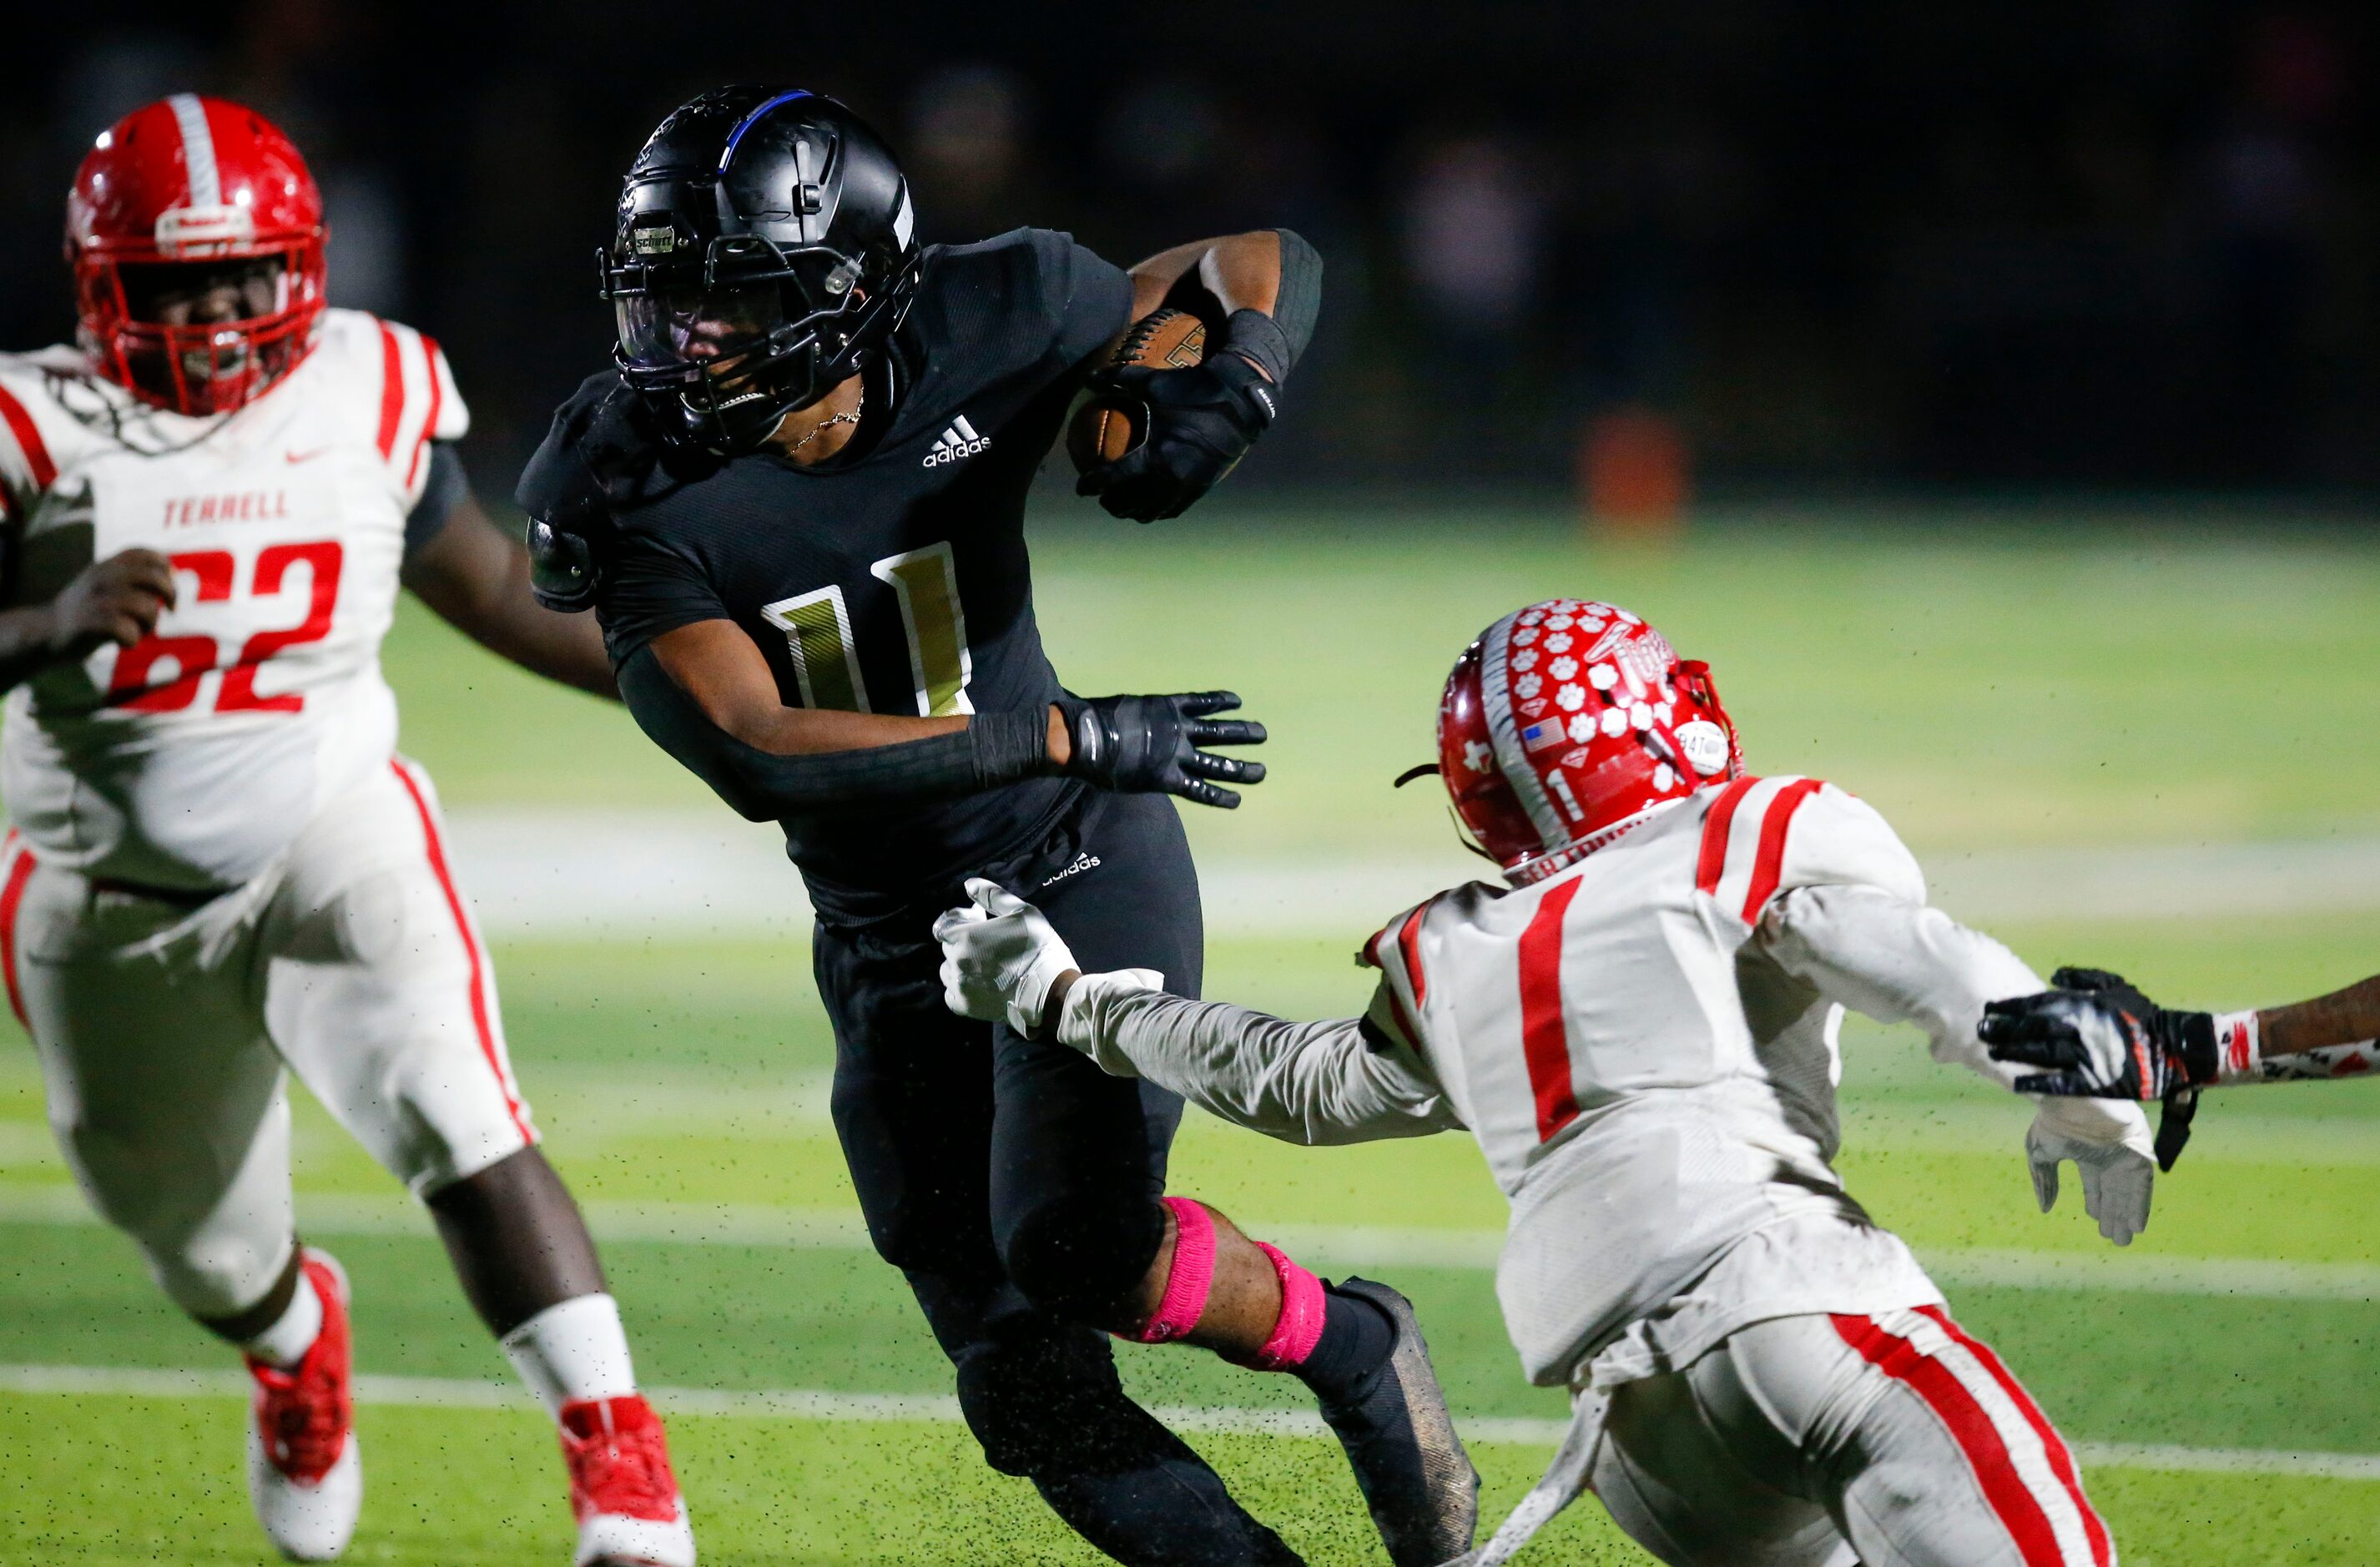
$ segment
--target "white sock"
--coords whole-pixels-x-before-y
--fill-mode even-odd
[[[248,1354],[285,1371],[298,1366],[318,1337],[323,1322],[323,1306],[309,1277],[302,1269],[298,1274],[297,1286],[288,1307],[273,1324],[241,1346]]]
[[[637,1391],[632,1362],[616,1304],[607,1293],[576,1297],[544,1309],[504,1336],[501,1346],[525,1382],[557,1419],[565,1403],[625,1396]]]

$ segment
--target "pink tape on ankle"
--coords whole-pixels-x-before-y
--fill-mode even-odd
[[[1270,1244],[1256,1242],[1257,1248],[1269,1257],[1280,1280],[1282,1291],[1282,1309],[1270,1336],[1250,1363],[1257,1369],[1269,1371],[1291,1369],[1304,1363],[1317,1346],[1325,1326],[1327,1304],[1321,1281]]]
[[[1191,1199],[1169,1197],[1162,1200],[1176,1221],[1176,1239],[1165,1291],[1156,1314],[1134,1339],[1144,1343],[1164,1343],[1182,1338],[1195,1328],[1208,1303],[1215,1272],[1216,1237],[1212,1218],[1201,1205]]]

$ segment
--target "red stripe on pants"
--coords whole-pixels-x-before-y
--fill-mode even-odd
[[[1830,1319],[1843,1340],[1886,1375],[1910,1388],[1942,1423],[1961,1450],[1987,1502],[2015,1543],[2026,1567],[2069,1567],[2048,1517],[2022,1478],[1989,1415],[1949,1370],[1870,1317],[1836,1314]]]
[[[2107,1531],[2084,1494],[2072,1455],[2048,1418],[1989,1346],[1967,1334],[1941,1306],[1928,1306],[1914,1308],[1935,1322],[1978,1360],[2022,1414],[2045,1446],[2053,1470],[2082,1517],[2092,1550],[2095,1567],[2109,1567],[2113,1552]]]
[[[392,761],[392,768],[417,808],[424,834],[428,860],[443,894],[468,958],[471,1013],[481,1052],[495,1077],[509,1115],[525,1140],[536,1141],[513,1091],[494,1034],[488,1008],[483,960],[446,860],[435,820],[425,796],[402,763]]]
[[[1534,1096],[1539,1140],[1548,1140],[1577,1115],[1561,990],[1560,966],[1565,913],[1580,884],[1575,877],[1551,887],[1538,905],[1518,942],[1518,971],[1524,1058]]]
[[[1706,816],[1696,870],[1696,890],[1706,893],[1714,893],[1723,874],[1732,819],[1745,794],[1761,781],[1755,778],[1742,778],[1727,785],[1713,801]]]
[[[1790,821],[1809,796],[1824,785],[1820,780],[1802,779],[1782,788],[1770,803],[1763,821],[1742,917],[1746,924],[1756,924],[1767,902],[1774,895],[1781,877],[1781,865]]]
[[[0,974],[4,974],[8,1002],[18,1020],[30,1030],[30,1025],[20,991],[17,960],[16,926],[25,886],[36,864],[30,847],[19,844],[18,834],[12,829],[0,844],[0,852],[12,845],[18,851],[10,865],[5,884],[0,886]]]

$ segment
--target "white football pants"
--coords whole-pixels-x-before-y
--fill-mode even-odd
[[[1616,1521],[1644,1548],[1674,1567],[2111,1567],[2117,1557],[2106,1529],[2085,1497],[2072,1455],[2043,1413],[1989,1348],[1963,1332],[1939,1306],[1858,1316],[1795,1316],[1742,1329],[1687,1369],[1622,1385],[1611,1392],[1591,1484]]]
[[[37,860],[13,832],[0,861],[0,944],[10,999],[37,1045],[52,1127],[82,1189],[102,1215],[139,1243],[164,1293],[195,1316],[230,1316],[256,1305],[287,1264],[295,1233],[285,1069],[291,1069],[352,1136],[419,1197],[531,1145],[537,1137],[508,1064],[491,965],[454,879],[433,790],[423,771],[399,759],[328,805],[257,880],[195,907],[104,885]]]

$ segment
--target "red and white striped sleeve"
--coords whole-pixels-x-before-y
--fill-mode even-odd
[[[1718,791],[1706,808],[1696,865],[1696,889],[1712,899],[1723,914],[1747,927],[1756,926],[1777,895],[1800,886],[1869,885],[1917,905],[1926,902],[1925,881],[1917,863],[1879,813],[1857,797],[1820,780],[1794,777],[1739,779]]]
[[[19,527],[30,515],[35,504],[55,480],[57,470],[49,441],[45,437],[35,410],[43,402],[34,389],[38,382],[0,370],[0,523]]]
[[[379,386],[374,445],[408,511],[419,499],[428,481],[430,444],[434,441],[454,441],[468,433],[470,417],[442,349],[432,337],[397,322],[375,319],[379,353]]]
[[[1370,1021],[1394,1040],[1418,1052],[1423,1049],[1424,1011],[1428,994],[1428,979],[1422,954],[1422,929],[1434,898],[1397,916],[1365,943],[1356,955],[1359,965],[1380,969],[1382,978],[1366,1014]]]

